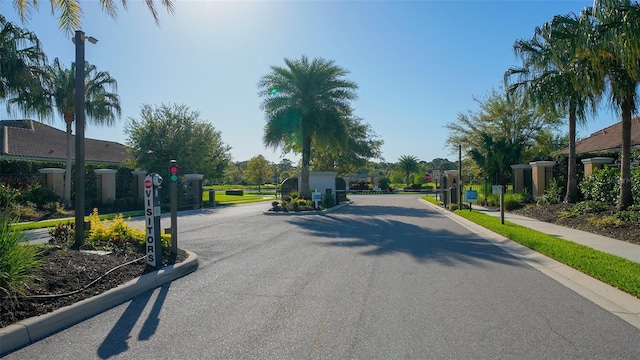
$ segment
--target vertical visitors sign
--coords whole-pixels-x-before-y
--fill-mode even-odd
[[[145,220],[145,244],[147,259],[147,264],[154,267],[159,267],[161,263],[160,215],[160,209],[158,195],[158,188],[162,182],[162,178],[157,174],[150,174],[145,177],[144,186]]]

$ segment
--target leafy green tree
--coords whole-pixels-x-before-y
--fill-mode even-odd
[[[0,14],[0,99],[7,99],[16,96],[21,93],[32,91],[31,86],[40,82],[40,69],[45,66],[46,61],[46,57],[42,49],[41,44],[35,33],[19,27],[12,23],[7,21],[5,17]],[[11,113],[11,107],[12,103],[7,102],[7,111]]]
[[[185,105],[163,105],[154,107],[146,104],[141,107],[140,119],[129,118],[124,127],[124,131],[127,136],[127,143],[130,147],[138,167],[168,177],[168,168],[170,160],[175,159],[181,174],[194,173],[203,174],[205,179],[219,179],[223,178],[225,168],[230,160],[229,147],[223,143],[220,133],[207,121],[200,119],[200,112],[192,111]]]
[[[344,146],[330,142],[326,144],[315,144],[312,160],[312,166],[314,170],[321,171],[334,171],[340,174],[346,174],[352,172],[361,167],[366,166],[370,158],[380,158],[383,140],[379,139],[372,129],[370,125],[362,122],[362,119],[355,117],[345,117],[348,134],[348,139]]]
[[[436,158],[429,162],[427,162],[428,169],[444,171],[447,170],[454,170],[458,168],[457,163],[455,162],[450,161],[447,159],[440,158]]]
[[[595,113],[600,94],[590,88],[589,81],[594,75],[588,60],[577,55],[578,50],[573,40],[585,31],[591,31],[591,23],[573,14],[568,14],[564,18],[556,17],[550,22],[536,28],[532,39],[515,41],[514,48],[516,55],[522,59],[523,67],[514,67],[505,72],[505,83],[513,80],[506,91],[511,94],[522,90],[525,99],[535,105],[547,108],[555,111],[568,113],[569,137],[569,154],[565,202],[574,203],[579,200],[579,194],[576,169],[576,124],[585,124],[587,115]]]
[[[286,158],[282,158],[284,159],[281,159],[280,163],[275,165],[276,167],[276,171],[277,173],[281,173],[285,171],[291,171],[296,169],[296,167],[292,162],[292,161]]]
[[[82,11],[79,0],[68,0],[64,1],[56,0],[50,0],[52,16],[59,12],[59,28],[68,33],[81,28],[81,23]],[[19,1],[14,1],[14,7],[19,14],[23,22],[29,19],[32,12],[38,9],[39,4],[39,0],[23,0]],[[101,5],[105,13],[114,19],[117,17],[118,8],[114,0],[100,0]],[[150,10],[155,21],[159,23],[158,14],[154,0],[144,0]],[[161,0],[162,5],[167,8],[167,11],[172,14],[175,8],[174,0]],[[122,6],[126,11],[128,4],[128,0],[122,0]]]
[[[518,92],[509,97],[494,90],[480,104],[480,108],[478,112],[459,113],[457,121],[444,126],[450,131],[446,142],[457,152],[458,145],[462,145],[463,152],[469,157],[474,152],[473,159],[479,161],[483,159],[484,166],[492,166],[486,172],[497,176],[496,181],[506,182],[510,175],[510,165],[533,160],[533,154],[538,154],[539,140],[548,138],[549,134],[554,134],[562,123],[560,113],[540,108],[533,108],[523,101]]]
[[[312,143],[327,144],[332,142],[336,146],[344,146],[348,140],[346,124],[343,117],[351,113],[350,102],[356,98],[356,84],[343,78],[349,72],[332,62],[318,57],[310,61],[305,55],[298,60],[284,59],[286,67],[272,66],[271,72],[263,76],[258,83],[259,95],[263,98],[262,107],[266,115],[266,122],[263,139],[265,145],[275,148],[281,147],[301,153],[301,186],[300,193],[302,197],[309,198],[309,168],[312,157]]]
[[[234,184],[241,184],[244,180],[245,175],[242,169],[239,165],[229,161],[225,169],[224,174],[224,178],[227,183]]]
[[[404,155],[399,158],[397,165],[397,170],[403,172],[405,176],[405,182],[408,187],[410,184],[410,175],[416,172],[420,169],[417,157],[408,155]]]
[[[26,113],[36,112],[44,119],[53,120],[57,113],[66,123],[66,137],[67,147],[65,180],[63,201],[66,205],[70,204],[73,144],[72,125],[75,120],[75,66],[73,62],[70,68],[65,67],[57,57],[51,65],[47,65],[43,70],[41,82],[37,91],[20,94],[9,100],[10,104],[16,105]],[[121,113],[119,98],[117,94],[117,82],[108,72],[98,71],[95,66],[85,61],[85,104],[86,120],[100,126],[109,126],[113,125]]]
[[[258,185],[258,191],[261,192],[260,185],[272,179],[273,171],[271,164],[261,155],[259,155],[249,160],[245,173],[247,180],[254,183]]]

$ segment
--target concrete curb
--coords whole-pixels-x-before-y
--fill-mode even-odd
[[[101,294],[62,308],[47,314],[27,319],[0,329],[0,356],[1,356],[42,339],[52,334],[123,303],[144,292],[155,288],[193,272],[198,268],[198,259],[195,253],[187,251],[189,257],[183,262],[165,267],[157,271],[145,274],[140,277]]]
[[[264,215],[285,216],[297,216],[320,215],[324,215],[331,212],[339,209],[349,205],[353,203],[353,201],[348,201],[341,204],[318,212],[316,211],[286,211],[288,212],[282,211],[264,211],[263,213]]]
[[[491,231],[451,212],[421,199],[418,200],[433,208],[440,210],[443,214],[459,224],[480,236],[506,252],[553,279],[605,310],[617,316],[634,327],[640,329],[640,299],[585,274],[571,267],[532,250],[518,243]]]

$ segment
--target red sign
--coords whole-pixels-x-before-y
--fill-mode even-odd
[[[430,178],[430,174],[426,173],[424,176],[425,181],[430,181],[431,177]]]
[[[152,180],[150,179],[145,179],[144,186],[147,189],[151,189],[152,187]]]

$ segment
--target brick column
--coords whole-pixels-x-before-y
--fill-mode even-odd
[[[584,165],[584,176],[588,176],[592,174],[594,169],[598,168],[602,168],[604,165],[613,163],[614,158],[608,157],[593,157],[595,158],[583,159],[582,162]]]
[[[44,168],[39,170],[40,173],[45,175],[45,184],[42,185],[51,189],[58,195],[63,198],[64,194],[64,175],[67,170],[60,168]]]
[[[144,181],[146,174],[147,176],[147,171],[145,170],[137,170],[133,171],[130,172],[133,176],[134,193],[134,197],[139,200],[143,201],[144,197]]]
[[[94,169],[95,174],[99,176],[101,180],[100,183],[101,185],[99,191],[99,199],[101,204],[112,203],[116,198],[116,186],[115,175],[117,172],[117,170],[109,169]]]
[[[547,169],[551,168],[555,165],[555,161],[538,161],[529,163],[531,167],[532,171],[532,182],[533,188],[532,195],[534,199],[539,196],[542,196],[548,185],[548,182]]]
[[[513,171],[513,189],[514,193],[518,193],[522,191],[525,187],[525,180],[524,178],[526,169],[531,169],[531,165],[527,164],[518,164],[514,165],[510,165]]]

